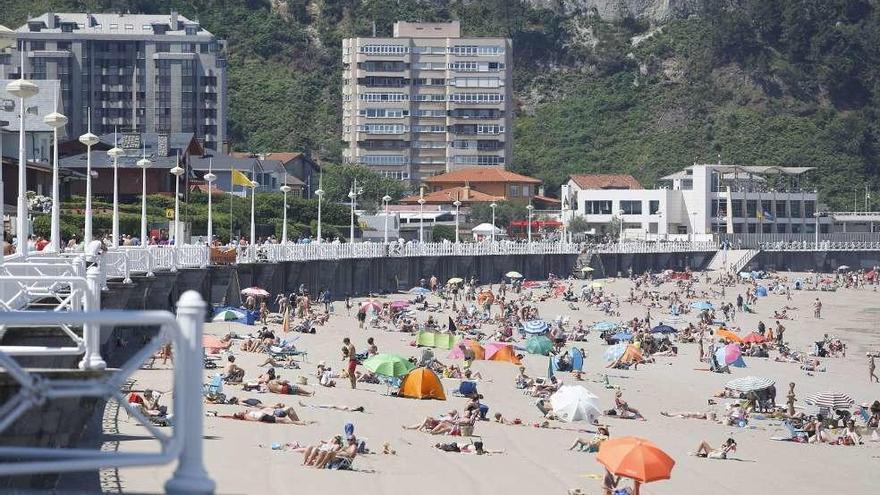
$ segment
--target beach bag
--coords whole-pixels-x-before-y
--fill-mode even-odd
[[[438,448],[443,451],[448,452],[460,452],[460,449],[456,443],[450,443],[446,444],[440,444]]]
[[[302,386],[308,385],[308,378],[305,376],[299,376],[297,379],[297,384],[300,385],[304,385]]]

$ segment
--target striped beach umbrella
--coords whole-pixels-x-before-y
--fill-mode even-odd
[[[776,383],[773,380],[765,377],[745,376],[747,377],[742,377],[731,380],[725,385],[726,388],[746,393],[754,391],[763,390],[772,386]]]
[[[810,405],[814,405],[821,408],[826,408],[834,410],[841,410],[851,408],[854,404],[854,400],[847,394],[836,392],[825,391],[825,392],[814,393],[805,398],[805,402]]]
[[[547,331],[549,327],[549,323],[543,320],[536,319],[538,320],[531,320],[527,321],[522,324],[524,332],[530,334],[539,334],[543,333]]]

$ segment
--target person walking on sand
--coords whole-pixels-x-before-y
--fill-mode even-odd
[[[355,346],[351,343],[350,339],[347,337],[343,339],[344,348],[343,346],[343,359],[348,358],[348,371],[351,388],[355,390],[357,378],[356,373],[357,359]]]
[[[821,318],[821,314],[822,304],[819,298],[817,297],[813,305],[814,309],[814,318],[819,319]]]
[[[873,381],[874,382],[880,383],[880,377],[879,379],[875,372],[876,367],[875,360],[875,356],[872,354],[868,354],[869,381],[869,382]]]

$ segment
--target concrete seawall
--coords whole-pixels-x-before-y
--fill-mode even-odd
[[[790,252],[772,251],[762,251],[746,266],[750,270],[772,270],[805,272],[809,271],[832,272],[842,265],[846,265],[856,269],[869,269],[875,266],[880,266],[880,251],[794,251]]]

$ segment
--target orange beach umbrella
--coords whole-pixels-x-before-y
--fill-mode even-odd
[[[657,446],[648,440],[637,437],[619,437],[604,441],[600,446],[596,460],[607,468],[614,475],[630,478],[642,483],[668,479],[675,464],[673,459]]]
[[[735,343],[742,343],[743,339],[739,336],[731,331],[723,328],[716,331],[715,336],[720,339],[722,338],[727,340],[728,342]]]

